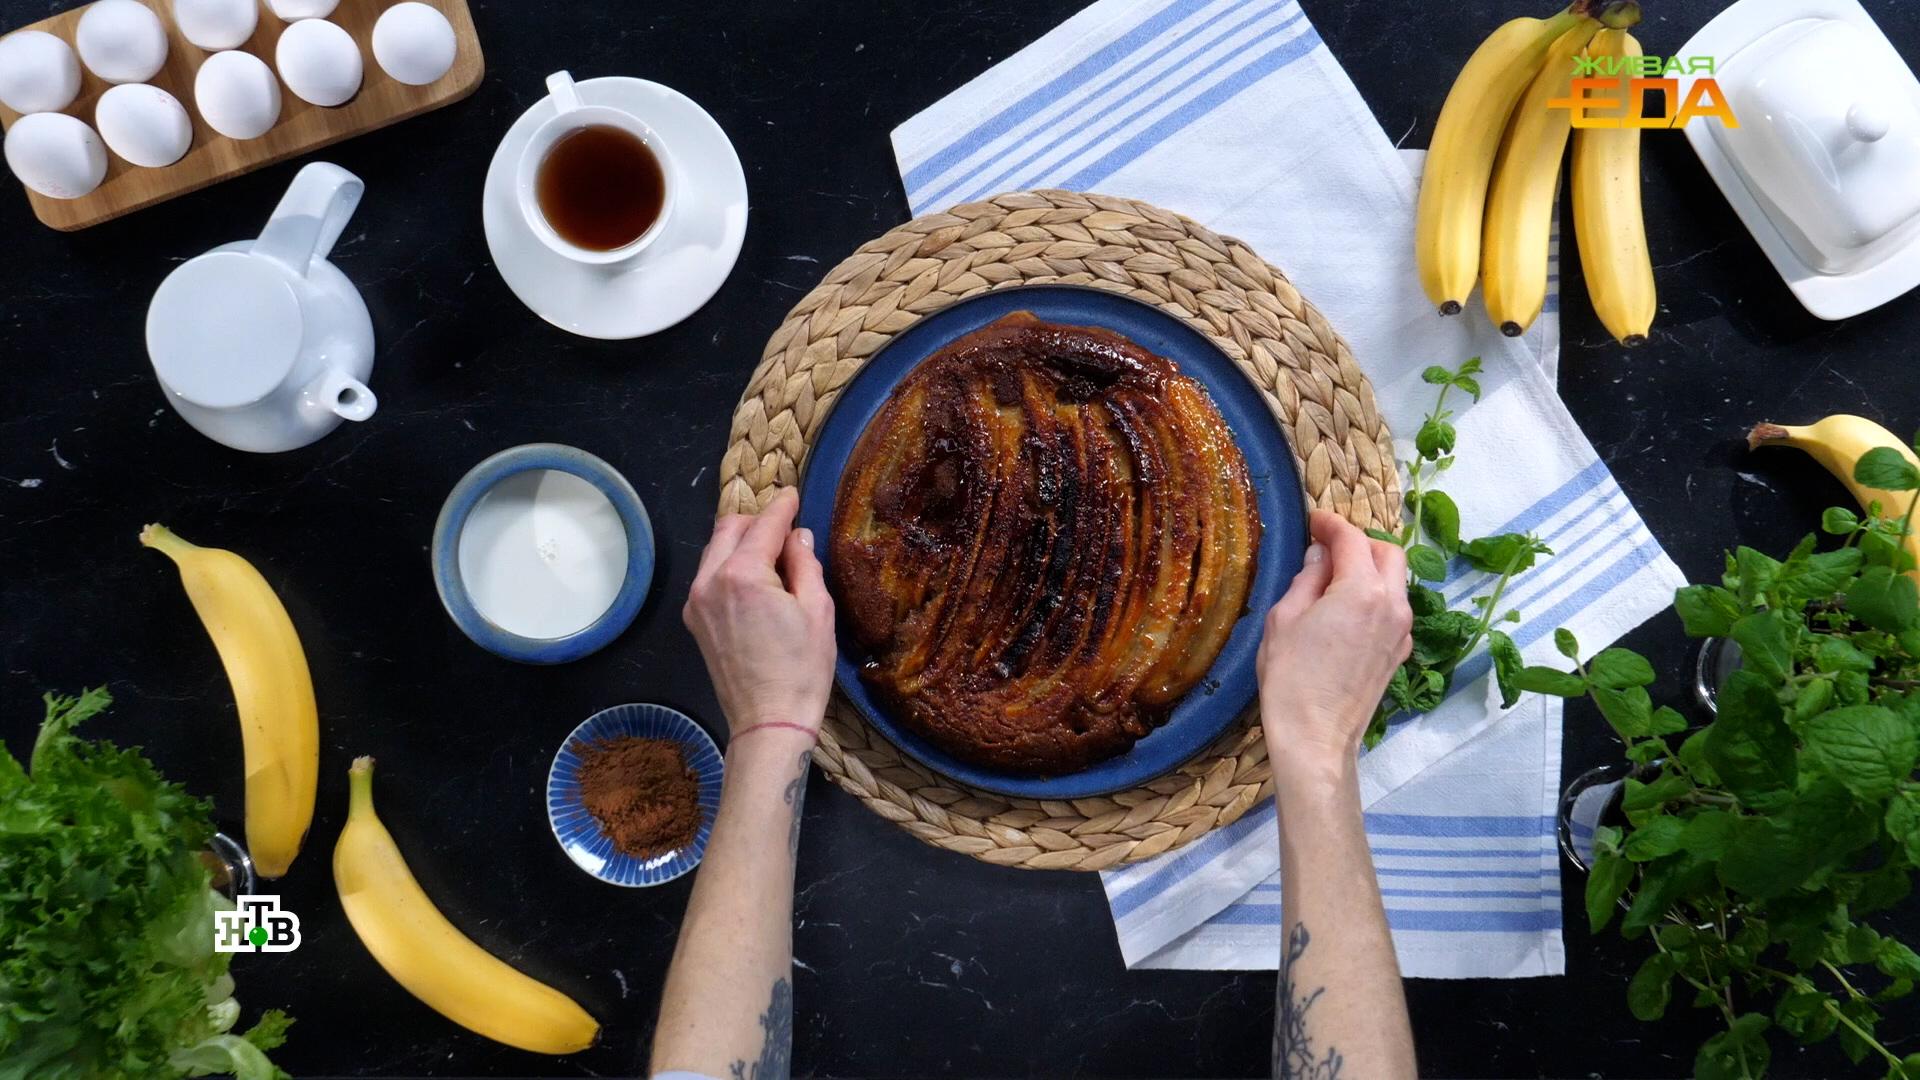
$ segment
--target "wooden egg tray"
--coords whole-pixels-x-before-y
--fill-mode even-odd
[[[321,107],[303,101],[282,87],[282,109],[276,126],[258,138],[238,141],[216,133],[200,118],[193,92],[195,74],[209,53],[188,42],[172,20],[170,0],[139,0],[158,14],[169,35],[169,53],[164,67],[150,82],[177,97],[193,121],[193,145],[177,163],[157,168],[134,167],[108,150],[108,169],[103,183],[87,196],[67,201],[26,191],[39,221],[62,232],[82,229],[449,104],[472,94],[484,76],[484,59],[466,0],[422,0],[446,15],[456,35],[456,54],[452,68],[432,85],[412,86],[395,81],[382,70],[371,53],[372,29],[379,15],[397,0],[343,0],[328,18],[346,30],[360,47],[365,74],[357,96],[338,107]],[[273,70],[276,44],[286,24],[262,2],[256,31],[241,48],[261,58]],[[95,101],[110,86],[83,65],[81,91],[65,112],[92,124]],[[46,31],[72,45],[84,5],[21,28]],[[10,127],[20,114],[0,105],[0,127]]]

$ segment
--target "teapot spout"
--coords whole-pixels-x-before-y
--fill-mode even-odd
[[[303,397],[310,407],[333,413],[345,419],[358,422],[370,418],[377,409],[377,398],[373,391],[361,381],[337,369],[329,369],[311,382],[303,391]]]

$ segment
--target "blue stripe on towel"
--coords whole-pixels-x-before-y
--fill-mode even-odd
[[[1131,138],[1101,158],[1060,182],[1066,189],[1083,191],[1097,185],[1148,150],[1207,114],[1261,79],[1289,65],[1322,44],[1317,30],[1309,29],[1244,67]]]
[[[1389,908],[1386,913],[1390,927],[1396,931],[1488,932],[1521,932],[1561,929],[1560,911],[1556,908],[1519,911],[1492,911],[1486,910],[1440,911]],[[1276,904],[1240,904],[1226,909],[1210,920],[1210,924],[1279,926],[1281,908]]]
[[[1060,75],[983,122],[905,174],[904,186],[911,191],[944,172],[987,143],[1011,130],[1042,108],[1121,62],[1163,32],[1206,6],[1206,0],[1176,0],[1128,32]]]
[[[975,181],[981,171],[999,163],[990,159],[956,177],[939,190],[928,195],[915,195],[913,202],[937,206],[964,185],[974,184],[974,198],[1000,191],[1010,178],[1061,145],[1109,116],[1111,112],[1096,111],[1066,132],[1039,146],[1017,163],[983,184]],[[1101,97],[1202,34],[1214,28],[1234,11],[1230,8],[1213,15],[1166,46],[1141,60],[1098,87],[1080,96],[1082,100],[1073,104],[1075,109]],[[1257,12],[1212,38],[1188,57],[1149,78],[1131,92],[1129,100],[1135,100],[1177,73],[1199,56],[1258,22],[1293,4],[1293,0],[1286,0]],[[1124,125],[1126,121],[1110,127],[1090,142],[1096,143]],[[1028,134],[1028,142],[1038,142],[1047,125]],[[1230,55],[1207,65],[1202,74],[1218,68]],[[1297,14],[1280,29],[1304,19],[1304,14]],[[1241,49],[1258,42],[1258,37]]]

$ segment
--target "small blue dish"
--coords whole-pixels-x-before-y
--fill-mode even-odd
[[[626,704],[602,710],[581,723],[562,743],[549,772],[546,799],[550,827],[564,851],[577,866],[604,882],[627,887],[644,887],[662,884],[686,874],[699,864],[708,843],[721,795],[724,762],[712,738],[692,719],[676,710],[655,704]],[[701,821],[692,844],[642,860],[619,852],[583,804],[578,777],[581,762],[575,747],[625,736],[678,742],[687,763],[697,773]]]
[[[1256,572],[1245,610],[1203,681],[1176,704],[1166,721],[1127,752],[1066,776],[1040,777],[1006,773],[960,761],[896,721],[868,689],[858,672],[867,657],[843,627],[836,675],[839,688],[873,726],[909,756],[936,772],[984,791],[1010,796],[1063,800],[1101,795],[1132,788],[1168,773],[1199,754],[1241,717],[1256,698],[1255,664],[1263,618],[1302,567],[1307,543],[1307,504],[1288,440],[1269,404],[1239,367],[1204,335],[1165,311],[1122,295],[1084,286],[1038,285],[1001,289],[961,300],[935,312],[896,336],[846,385],[815,438],[801,479],[798,524],[829,537],[840,479],[858,441],[900,381],[922,361],[953,340],[1019,310],[1054,323],[1107,328],[1174,362],[1205,388],[1231,430],[1247,464],[1263,525]]]
[[[454,486],[438,515],[431,546],[432,569],[441,603],[457,626],[474,642],[497,655],[523,663],[547,665],[573,661],[601,649],[625,631],[638,614],[649,590],[656,560],[654,537],[646,509],[630,483],[606,461],[577,448],[551,443],[533,443],[506,449],[481,461]],[[553,638],[532,638],[508,631],[486,618],[474,605],[460,572],[459,550],[461,535],[474,508],[489,491],[509,477],[539,469],[568,473],[590,484],[609,500],[625,529],[628,547],[626,572],[619,591],[607,609],[594,622],[571,634]]]

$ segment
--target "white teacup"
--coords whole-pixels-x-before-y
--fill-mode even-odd
[[[553,251],[579,263],[604,265],[624,262],[647,248],[663,231],[671,215],[679,183],[673,161],[659,135],[641,119],[620,109],[583,103],[570,73],[561,70],[547,77],[547,87],[557,112],[534,131],[518,162],[516,186],[520,210],[531,232]],[[637,137],[653,155],[662,172],[663,195],[658,215],[641,235],[617,248],[602,250],[574,245],[556,232],[541,209],[537,193],[538,172],[555,145],[565,137],[591,125],[613,127]]]

